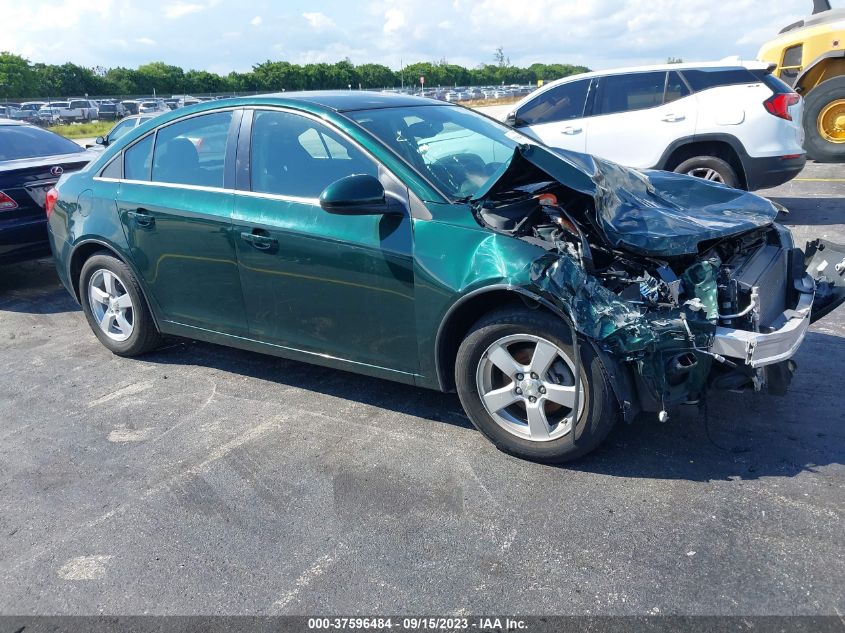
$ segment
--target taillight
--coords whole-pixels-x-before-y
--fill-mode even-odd
[[[0,190],[0,211],[4,211],[16,209],[19,205],[13,199],[6,194]]]
[[[774,116],[791,121],[792,117],[789,112],[788,108],[800,102],[800,96],[794,92],[778,93],[766,100],[763,104],[767,111]]]
[[[53,211],[56,203],[58,199],[58,192],[55,188],[51,188],[47,193],[45,199],[45,209],[47,217],[50,218]]]

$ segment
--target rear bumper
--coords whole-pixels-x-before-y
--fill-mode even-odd
[[[814,296],[814,290],[801,292],[795,309],[784,311],[781,321],[782,325],[774,331],[766,333],[754,332],[717,326],[710,351],[755,369],[787,360],[795,354],[803,341],[809,327]],[[815,288],[815,283],[808,274],[805,279],[805,288]]]
[[[799,157],[794,158],[768,157],[743,157],[742,160],[746,178],[747,189],[751,191],[779,186],[791,180],[800,173],[806,163],[806,155],[802,153]]]

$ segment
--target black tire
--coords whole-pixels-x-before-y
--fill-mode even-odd
[[[808,157],[816,161],[826,163],[845,162],[845,143],[836,143],[829,141],[822,137],[819,131],[819,117],[825,107],[836,100],[845,100],[845,76],[840,76],[825,81],[810,90],[805,99],[805,104],[803,116],[803,124],[805,135],[805,147]]]
[[[83,264],[79,280],[79,292],[82,308],[90,327],[101,343],[116,355],[128,357],[141,355],[156,349],[161,343],[161,336],[157,329],[136,277],[128,266],[109,252],[101,251],[93,255]],[[131,335],[124,341],[113,340],[101,329],[93,311],[88,289],[91,276],[102,270],[107,270],[114,274],[131,298],[133,326]]]
[[[490,439],[500,450],[525,459],[547,463],[561,463],[576,459],[592,451],[605,439],[618,418],[618,407],[599,360],[589,344],[579,344],[581,363],[581,381],[584,388],[584,400],[582,412],[574,430],[561,437],[540,442],[524,439],[506,430],[490,415],[482,402],[476,380],[476,372],[486,350],[499,339],[513,335],[533,335],[547,340],[574,359],[570,329],[563,320],[545,312],[537,312],[524,309],[502,309],[485,316],[473,326],[460,346],[457,355],[455,373],[457,391],[463,407],[475,427]]]
[[[723,159],[713,156],[698,156],[686,160],[679,164],[673,171],[677,173],[681,173],[695,176],[697,171],[711,170],[717,173],[723,184],[735,188],[740,186],[740,181],[736,172],[732,166]]]

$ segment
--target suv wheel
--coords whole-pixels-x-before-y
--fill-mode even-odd
[[[100,252],[89,258],[82,267],[79,283],[79,288],[82,307],[90,326],[100,341],[115,354],[122,356],[135,356],[154,350],[160,343],[160,337],[134,274],[125,263],[108,253]]]
[[[735,171],[732,166],[722,159],[712,156],[698,156],[686,160],[677,166],[674,170],[677,173],[681,173],[711,181],[721,183],[731,187],[737,187],[739,184],[739,179]]]
[[[531,460],[558,463],[576,459],[597,447],[609,433],[617,417],[612,394],[599,361],[589,346],[580,346],[580,388],[576,399],[575,381],[576,361],[568,326],[560,319],[549,314],[509,308],[492,313],[475,324],[459,348],[456,365],[456,384],[461,403],[474,425],[503,451]]]

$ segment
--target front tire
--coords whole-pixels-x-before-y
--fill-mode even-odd
[[[108,252],[100,252],[87,259],[82,268],[79,281],[79,292],[83,311],[90,326],[101,343],[116,355],[129,357],[143,354],[153,350],[160,344],[161,338],[134,274],[126,264]]]
[[[827,80],[810,90],[805,99],[805,105],[803,123],[805,134],[805,147],[808,157],[819,162],[831,163],[836,162],[845,162],[845,75]]]
[[[677,166],[674,170],[677,173],[685,174],[714,182],[725,184],[727,186],[737,188],[740,183],[738,175],[731,165],[724,160],[714,156],[698,156],[686,160]]]
[[[618,416],[612,393],[599,360],[589,345],[579,345],[581,369],[578,413],[575,412],[575,357],[569,328],[562,320],[547,313],[516,309],[508,309],[491,313],[474,325],[458,349],[455,374],[458,396],[472,423],[502,451],[533,461],[560,463],[576,459],[595,449],[611,430]]]

